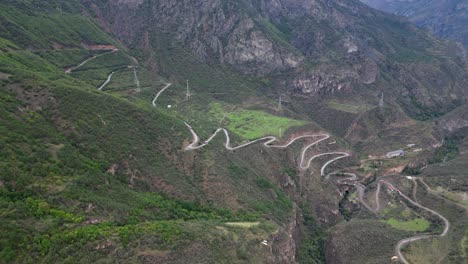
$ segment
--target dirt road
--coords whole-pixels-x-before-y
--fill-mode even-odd
[[[100,91],[102,91],[105,86],[110,82],[114,73],[113,71],[108,77],[106,81],[97,89]]]
[[[437,237],[442,237],[446,236],[450,228],[450,222],[441,214],[420,204],[416,200],[417,185],[414,186],[413,193],[415,200],[410,199],[410,198],[389,182],[382,179],[378,182],[375,196],[376,208],[372,208],[364,199],[366,187],[360,183],[356,174],[350,173],[334,172],[327,175],[325,173],[327,167],[338,160],[349,157],[351,154],[344,152],[330,152],[318,154],[306,159],[307,151],[312,147],[331,137],[327,134],[315,134],[299,136],[293,138],[283,145],[274,145],[273,142],[278,141],[278,137],[269,136],[248,142],[235,147],[231,147],[231,140],[228,131],[223,128],[219,128],[206,140],[200,145],[200,138],[191,126],[185,122],[193,137],[192,143],[187,146],[185,150],[196,150],[202,148],[207,145],[216,137],[219,132],[224,132],[226,140],[224,146],[227,150],[236,150],[260,142],[264,142],[263,145],[268,148],[287,148],[296,141],[300,139],[311,138],[320,138],[304,147],[301,152],[300,165],[300,169],[304,170],[309,169],[313,160],[320,157],[331,155],[339,155],[329,160],[321,167],[320,172],[321,176],[327,178],[333,175],[342,175],[348,177],[337,180],[338,184],[355,186],[357,190],[360,203],[371,212],[378,213],[381,207],[380,202],[380,195],[383,185],[389,190],[397,192],[399,196],[406,200],[413,205],[439,217],[443,221],[445,226],[443,232],[439,235],[420,235],[404,239],[398,242],[395,248],[395,251],[400,261],[405,264],[409,264],[402,254],[401,249],[406,245],[415,241]],[[158,95],[162,92],[171,85],[167,85]],[[153,102],[154,106],[158,96],[157,96]]]
[[[157,100],[163,92],[167,89],[172,85],[171,83],[167,83],[165,87],[159,91],[155,97],[152,102],[152,105],[155,107],[157,107],[156,102]]]

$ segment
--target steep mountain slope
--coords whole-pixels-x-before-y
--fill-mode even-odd
[[[418,30],[405,21],[375,11],[356,1],[285,1],[239,1],[234,2],[212,1],[204,2],[126,1],[122,2],[106,1],[95,3],[84,1],[96,14],[97,18],[125,44],[153,54],[146,63],[156,66],[165,64],[163,54],[157,54],[154,45],[167,45],[173,41],[187,49],[199,59],[213,66],[232,67],[246,74],[270,80],[266,88],[289,93],[295,96],[305,96],[313,100],[331,97],[347,97],[351,94],[358,98],[357,94],[362,94],[361,99],[374,106],[383,91],[387,95],[386,99],[403,107],[407,113],[414,117],[425,119],[433,115],[440,115],[454,108],[466,99],[466,73],[463,63],[456,53],[458,48],[434,38],[428,34]],[[153,41],[165,37],[164,41]]]
[[[448,0],[444,1],[430,0],[416,0],[412,1],[404,0],[363,0],[363,2],[375,8],[407,17],[421,27],[428,29],[438,36],[459,42],[468,47],[468,31],[465,26],[468,25],[468,2],[465,0]]]
[[[318,1],[308,0],[260,1],[70,0],[65,1],[7,0],[0,3],[0,123],[0,263],[366,263],[387,263],[393,255],[396,241],[425,232],[438,234],[443,225],[437,217],[413,206],[390,188],[378,187],[383,180],[388,181],[404,193],[412,193],[411,183],[397,172],[410,164],[423,165],[435,154],[447,159],[458,153],[447,144],[434,148],[451,134],[445,127],[457,121],[456,130],[462,132],[466,95],[466,64],[451,44],[441,41],[397,18],[375,11],[356,1]],[[449,263],[459,263],[463,256],[463,234],[464,212],[443,203],[425,189],[418,192],[419,197],[449,218],[453,227],[444,241],[452,249],[439,251],[437,258]],[[411,143],[422,150],[391,161],[379,156]],[[381,198],[382,211],[374,213],[361,203],[361,198],[378,207]],[[428,243],[404,253],[415,259]],[[452,162],[464,165],[461,155]],[[356,180],[343,178],[354,173]]]
[[[283,254],[274,255],[266,248],[255,243],[260,239],[276,240],[273,248],[290,239],[282,231],[293,215],[292,203],[281,190],[261,175],[275,175],[260,169],[255,169],[254,177],[246,180],[229,181],[230,174],[251,172],[253,168],[246,164],[241,168],[230,163],[215,175],[209,176],[209,167],[203,164],[211,158],[202,158],[184,152],[181,145],[190,136],[182,121],[175,115],[152,107],[149,97],[162,86],[161,77],[147,72],[142,66],[138,68],[145,100],[123,96],[136,93],[135,84],[128,85],[128,66],[134,67],[135,60],[124,50],[115,51],[117,43],[90,19],[84,16],[78,16],[79,23],[60,23],[63,17],[73,16],[74,10],[63,13],[55,8],[69,4],[58,1],[50,6],[35,5],[36,3],[13,1],[11,5],[1,4],[2,18],[13,25],[0,33],[7,40],[0,53],[1,99],[0,209],[1,215],[0,263],[63,262],[70,263],[103,261],[107,262],[162,261],[178,263],[215,261],[220,262],[236,259],[240,262],[274,261]],[[209,187],[218,185],[238,194],[233,203],[228,203],[234,194],[211,201],[210,195],[214,195]],[[112,87],[117,92],[107,93],[97,91],[110,72],[117,72]],[[41,28],[67,35],[73,32],[74,38],[61,40],[57,35],[41,34],[30,28],[43,24],[48,26]],[[251,229],[236,227],[235,222],[253,221]],[[16,38],[29,37],[23,43],[9,35],[14,28]],[[231,155],[233,160],[240,159],[235,154],[219,153],[221,160],[223,155]],[[59,23],[48,23],[56,18]],[[249,186],[248,190],[241,191],[245,185]],[[234,249],[230,254],[225,248]],[[178,255],[186,250],[184,257]],[[227,239],[234,236],[241,239]],[[226,222],[234,222],[230,227]]]

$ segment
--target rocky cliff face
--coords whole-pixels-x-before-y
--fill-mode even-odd
[[[241,7],[242,3],[232,3],[219,0],[199,1],[160,1],[123,0],[119,1],[108,1],[104,6],[99,6],[90,1],[88,3],[110,30],[116,34],[126,45],[143,45],[143,36],[145,32],[169,33],[174,40],[181,43],[200,59],[204,61],[215,61],[221,64],[225,63],[234,66],[241,72],[256,75],[263,75],[296,68],[301,64],[303,57],[299,54],[292,52],[276,42],[261,29],[255,17],[248,14],[246,10]]]
[[[105,1],[82,0],[95,14],[105,27],[115,34],[127,46],[150,51],[154,40],[177,42],[202,61],[216,67],[231,67],[239,72],[252,76],[267,77],[282,76],[281,80],[275,80],[272,85],[278,89],[285,90],[294,95],[304,96],[320,100],[325,97],[349,95],[362,90],[372,99],[383,90],[412,114],[423,111],[447,111],[466,99],[466,84],[464,65],[457,57],[458,48],[439,41],[402,20],[373,10],[358,1],[328,0],[257,0],[229,1],[219,0],[199,1],[191,0],[177,1],[161,0],[157,1],[135,0]],[[437,74],[439,80],[453,79],[455,71],[455,82],[433,83],[426,81]],[[423,107],[415,109],[414,104]]]
[[[292,216],[289,221],[283,229],[278,232],[278,234],[273,237],[273,244],[272,249],[273,257],[266,262],[271,263],[297,264],[296,258],[296,254],[297,250],[296,245],[298,234],[299,219],[300,217],[298,209],[296,205],[294,205]]]
[[[440,118],[434,122],[437,128],[441,134],[445,135],[454,133],[459,132],[463,130],[468,131],[468,105],[463,105],[450,113]]]
[[[464,0],[446,0],[442,1],[438,0],[361,0],[364,2],[375,8],[407,17],[420,26],[428,29],[438,36],[460,42],[467,47],[468,45],[468,30],[466,26],[468,23],[468,1]]]

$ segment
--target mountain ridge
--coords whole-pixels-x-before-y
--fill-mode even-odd
[[[431,112],[440,107],[444,113],[460,104],[457,100],[465,101],[464,64],[457,56],[462,56],[461,50],[449,43],[442,42],[415,28],[410,24],[397,18],[391,18],[372,11],[357,1],[349,2],[337,1],[327,2],[333,9],[346,11],[326,11],[328,7],[320,1],[303,1],[291,3],[287,1],[242,1],[243,5],[213,1],[195,4],[167,3],[160,1],[154,6],[159,8],[144,7],[148,16],[158,20],[157,27],[171,28],[177,42],[192,52],[198,58],[211,64],[231,66],[245,74],[267,77],[287,72],[290,77],[285,80],[282,88],[284,92],[318,98],[324,95],[346,91],[377,89],[379,93],[386,90],[386,84],[382,83],[382,69],[394,71],[387,78],[401,89],[396,94],[408,94],[405,100],[398,102],[412,117],[423,111],[412,106],[419,105]],[[139,27],[135,30],[126,28],[132,24],[125,22],[125,13],[129,11],[121,6],[110,3],[95,12],[101,14],[98,21],[107,21],[105,25],[126,43],[139,42],[147,38],[136,38],[129,35],[148,36],[149,31]],[[393,24],[404,29],[407,38],[415,38],[404,42],[396,41],[383,31],[374,30],[378,35],[369,35],[364,20],[371,19],[381,27],[385,27],[390,31],[395,30],[388,26]],[[449,87],[441,81],[437,86],[446,85],[445,89],[441,90],[422,80],[431,78],[430,75],[438,75],[443,78],[451,78],[455,72],[461,82]],[[142,1],[127,1],[130,12],[138,12],[146,2]],[[261,16],[248,14],[255,12],[257,7],[270,21]],[[425,70],[418,72],[409,64],[418,65]],[[428,42],[435,46],[438,50],[432,51],[427,49]],[[120,17],[119,21],[110,22],[106,17]],[[231,11],[237,8],[243,10],[240,16]],[[447,94],[441,96],[440,91],[451,90],[451,95]],[[411,50],[407,48],[402,49],[402,45],[414,45]],[[455,63],[446,60],[447,56],[453,58]],[[446,51],[459,50],[458,55]],[[213,15],[203,17],[202,11]],[[142,24],[150,27],[152,22]],[[142,48],[148,43],[139,43]],[[443,69],[450,68],[450,74]],[[406,54],[401,57],[393,54]],[[391,39],[385,43],[382,39]],[[429,66],[426,62],[435,62]],[[393,93],[390,89],[387,93]],[[399,78],[394,77],[401,74]]]
[[[468,2],[461,0],[440,1],[424,0],[411,1],[399,0],[394,1],[390,0],[364,0],[362,1],[373,7],[392,13],[408,17],[412,21],[421,27],[429,30],[438,36],[459,42],[465,46],[465,49],[468,45],[468,35],[465,26],[468,22]]]

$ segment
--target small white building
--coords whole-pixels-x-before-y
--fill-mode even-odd
[[[405,151],[401,149],[400,150],[392,151],[393,152],[388,152],[386,155],[387,158],[391,158],[403,156],[405,155]]]

